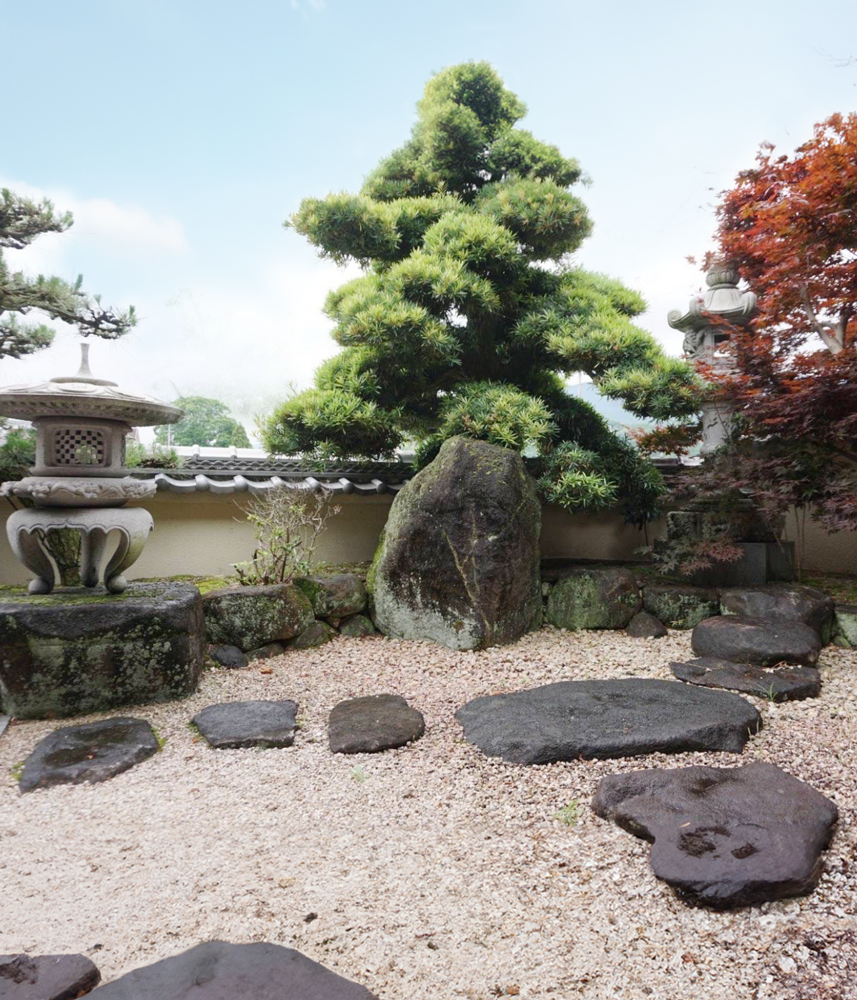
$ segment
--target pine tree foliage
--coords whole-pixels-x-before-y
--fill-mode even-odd
[[[4,250],[20,250],[30,245],[37,237],[46,233],[63,233],[73,224],[71,213],[57,214],[48,199],[37,202],[19,197],[7,189],[0,191],[0,357],[21,358],[49,345],[54,337],[54,329],[45,323],[26,321],[21,319],[33,310],[75,326],[82,336],[94,335],[109,339],[115,339],[128,331],[136,322],[133,307],[120,313],[102,306],[99,295],[89,297],[81,290],[82,276],[72,284],[53,276],[28,276],[10,269],[3,255]]]
[[[663,485],[653,467],[625,440],[616,436],[590,406],[565,392],[565,378],[578,371],[588,372],[603,393],[620,400],[639,417],[690,419],[698,407],[698,380],[686,363],[667,358],[651,335],[631,322],[646,306],[641,297],[612,279],[576,268],[570,257],[593,229],[585,205],[569,188],[582,176],[578,163],[515,125],[527,110],[487,63],[468,63],[443,70],[427,83],[411,138],[370,173],[359,193],[305,199],[287,223],[336,263],[359,262],[365,274],[329,294],[324,311],[336,323],[332,334],[343,350],[319,368],[314,387],[284,402],[262,428],[269,451],[329,458],[387,456],[405,440],[417,441],[419,462],[429,461],[447,436],[463,433],[514,449],[534,449],[543,459],[542,487],[547,497],[569,508],[595,509],[625,499],[629,518],[639,524],[653,515]]]

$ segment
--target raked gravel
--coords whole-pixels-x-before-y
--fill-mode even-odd
[[[524,767],[486,758],[464,741],[453,712],[470,698],[562,680],[635,675],[671,679],[668,663],[690,656],[689,632],[673,632],[662,640],[633,639],[620,632],[567,632],[546,628],[510,646],[479,652],[452,652],[431,644],[377,638],[336,640],[318,649],[287,654],[234,672],[223,668],[205,672],[198,694],[183,701],[120,712],[149,720],[166,741],[161,753],[108,782],[19,793],[11,771],[57,723],[16,721],[0,739],[0,953],[82,952],[95,960],[106,981],[208,939],[288,945],[374,991],[383,1000],[429,1000],[502,996],[640,1000],[846,1000],[857,996],[857,652],[826,648],[819,663],[825,685],[819,699],[775,705],[756,699],[766,726],[741,755],[702,753]],[[688,907],[650,873],[647,845],[591,813],[588,805],[599,777],[620,769],[701,764],[733,766],[753,759],[772,761],[836,800],[842,816],[817,890],[807,897],[724,913]],[[327,750],[326,715],[342,699],[383,692],[399,694],[426,715],[427,733],[418,743],[379,755],[335,756]],[[301,727],[291,749],[213,751],[187,725],[194,713],[213,702],[259,698],[297,700]],[[577,821],[566,825],[554,814],[576,801]]]

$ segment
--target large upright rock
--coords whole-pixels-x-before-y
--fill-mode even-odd
[[[367,582],[372,594],[375,623],[384,634],[402,638],[432,640],[453,649],[470,649],[509,643],[540,624],[542,607],[539,568],[539,542],[541,513],[534,480],[527,473],[520,455],[503,448],[460,436],[445,441],[436,459],[418,474],[397,494]]]

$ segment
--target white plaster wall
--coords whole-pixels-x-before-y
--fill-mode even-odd
[[[137,563],[129,570],[129,578],[181,575],[219,575],[231,572],[233,563],[251,558],[254,546],[254,532],[244,516],[245,494],[218,496],[206,492],[184,495],[160,493],[145,505],[155,519],[155,530]],[[619,511],[590,515],[571,515],[554,505],[544,506],[541,545],[543,557],[618,560],[641,558],[637,550],[664,532],[663,522],[654,522],[644,532],[625,525]],[[394,496],[390,495],[340,497],[341,513],[331,519],[317,549],[317,558],[330,563],[371,560]],[[831,535],[808,523],[805,569],[857,574],[857,532]],[[21,584],[29,580],[29,573],[13,558],[4,529],[0,534],[0,584]],[[0,515],[2,525],[12,509],[7,505]],[[790,537],[794,537],[793,519],[790,525]]]

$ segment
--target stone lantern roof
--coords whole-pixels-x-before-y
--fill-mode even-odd
[[[132,426],[144,426],[174,423],[182,417],[182,410],[150,396],[120,391],[116,382],[93,377],[88,362],[89,345],[84,343],[81,347],[81,366],[76,374],[68,376],[59,376],[44,382],[0,387],[0,415],[29,420],[45,417],[64,417],[117,420]]]
[[[711,360],[711,352],[730,335],[724,325],[745,326],[756,313],[757,297],[752,291],[742,291],[738,289],[739,277],[737,268],[728,262],[716,261],[706,272],[706,283],[708,287],[704,294],[693,296],[686,312],[675,310],[669,312],[667,319],[670,326],[685,333],[683,352],[692,360]]]

